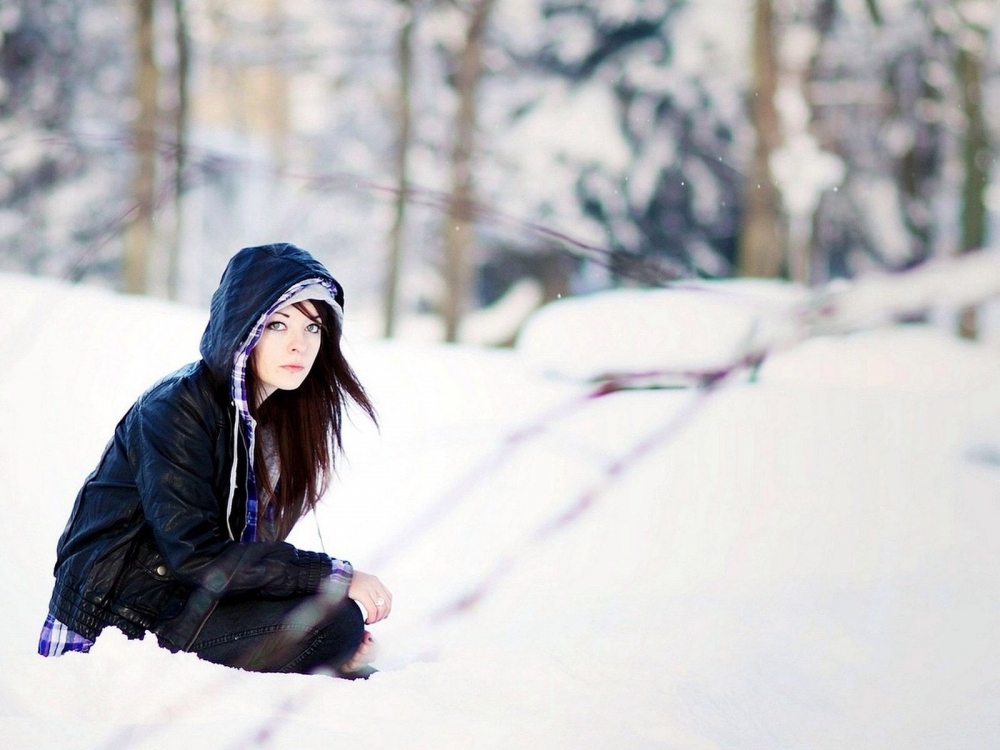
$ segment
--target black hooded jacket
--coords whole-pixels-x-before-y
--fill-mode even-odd
[[[116,626],[130,637],[140,637],[145,630],[155,631],[165,646],[188,650],[220,597],[241,594],[276,597],[316,593],[322,586],[335,596],[344,596],[350,580],[350,563],[339,563],[348,575],[330,578],[335,562],[325,554],[300,550],[283,541],[236,543],[245,524],[247,449],[236,428],[237,410],[230,393],[234,354],[254,324],[284,292],[305,279],[322,278],[334,283],[337,301],[343,306],[342,291],[323,266],[307,253],[286,243],[242,249],[230,262],[213,297],[209,321],[201,342],[201,359],[164,378],[144,393],[122,418],[97,467],[81,488],[58,546],[50,613],[72,630],[92,640],[107,626]],[[235,500],[226,518],[231,493]]]

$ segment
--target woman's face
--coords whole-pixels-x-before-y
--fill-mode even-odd
[[[314,303],[306,300],[302,305],[313,317],[306,316],[294,305],[289,305],[274,312],[266,322],[261,336],[251,354],[252,363],[261,389],[259,396],[261,402],[277,390],[294,390],[302,384],[309,373],[319,351],[322,338],[322,331]]]

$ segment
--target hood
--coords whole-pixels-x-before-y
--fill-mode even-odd
[[[284,293],[299,283],[312,279],[322,280],[330,285],[335,299],[343,309],[344,300],[342,288],[324,267],[307,252],[289,243],[272,244],[243,248],[231,258],[211,301],[209,321],[201,339],[200,348],[201,356],[219,382],[228,382],[233,372],[235,356],[254,325]]]

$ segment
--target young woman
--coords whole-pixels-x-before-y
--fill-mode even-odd
[[[374,420],[374,408],[340,350],[344,292],[326,269],[306,252],[287,243],[245,248],[232,258],[211,301],[210,319],[201,341],[201,358],[151,386],[122,418],[95,471],[85,481],[58,544],[54,588],[38,652],[51,657],[69,650],[87,651],[104,628],[113,625],[133,639],[153,631],[162,647],[193,652],[206,660],[256,671],[329,672],[348,677],[368,675],[371,640],[364,627],[390,615],[392,595],[376,577],[352,569],[351,563],[297,548],[284,541],[294,524],[318,503],[340,448],[343,410],[351,400]]]

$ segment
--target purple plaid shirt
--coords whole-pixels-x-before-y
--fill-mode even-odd
[[[49,614],[46,619],[41,632],[38,645],[38,653],[43,656],[59,656],[68,651],[88,652],[92,646],[94,642],[76,633],[68,628]]]

